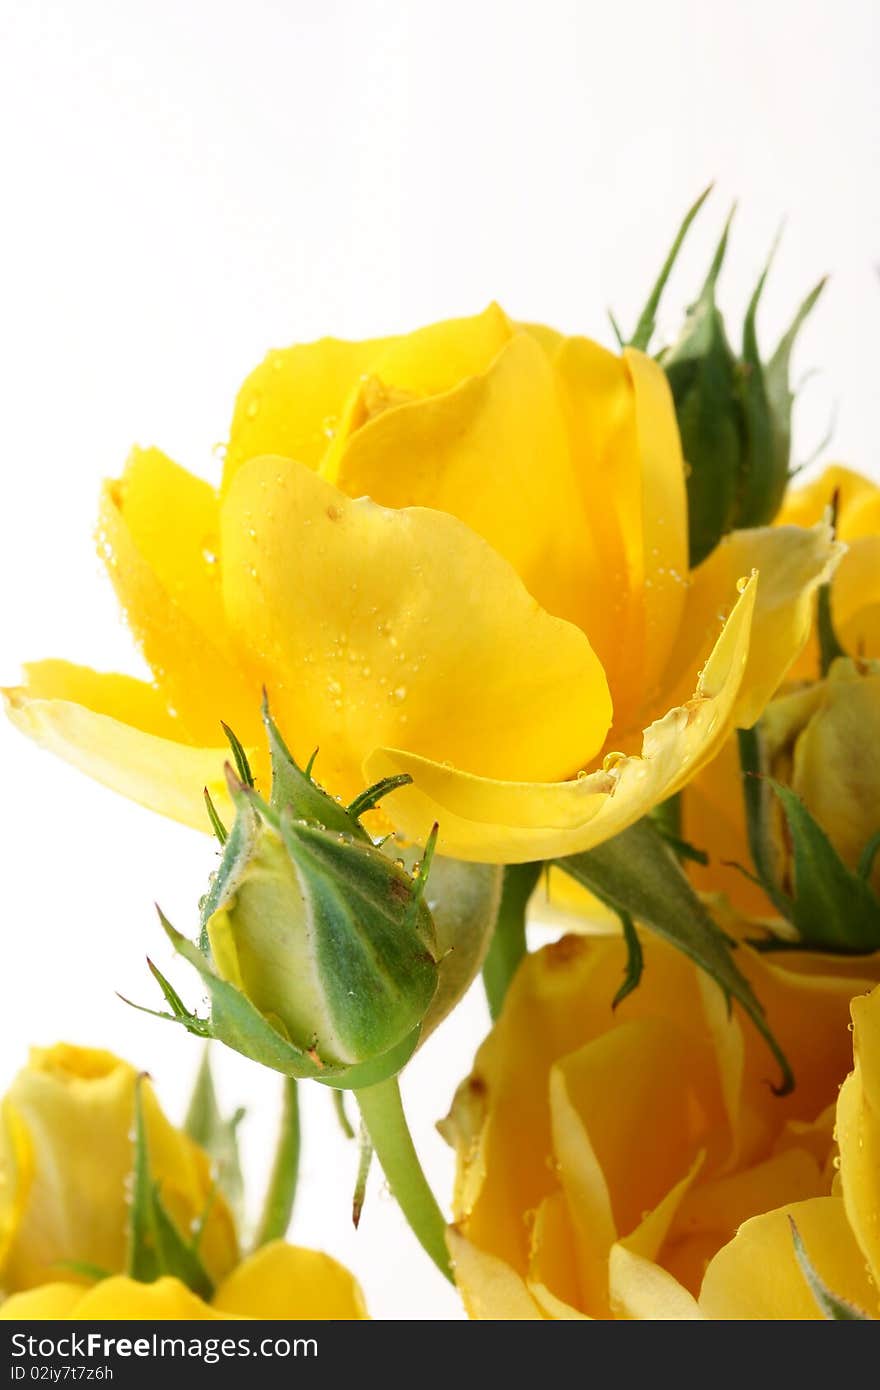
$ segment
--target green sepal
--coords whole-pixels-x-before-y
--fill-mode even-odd
[[[208,1031],[201,1035],[211,1037],[245,1056],[282,1074],[299,1078],[319,1078],[325,1069],[324,1064],[310,1056],[281,1035],[235,986],[221,979],[196,944],[178,932],[160,912],[162,926],[176,952],[196,970],[207,988],[211,1006],[210,1020],[198,1020]]]
[[[373,1145],[365,1125],[361,1123],[358,1136],[359,1158],[355,1184],[352,1200],[352,1222],[356,1230],[359,1225],[366,1194],[367,1183],[374,1153]]]
[[[744,320],[742,358],[738,374],[739,391],[742,408],[743,442],[734,525],[738,527],[769,525],[779,509],[788,481],[788,448],[782,453],[777,445],[776,428],[771,409],[757,338],[757,312],[778,242],[777,237],[751,298]]]
[[[827,675],[833,662],[840,657],[845,657],[846,653],[839,640],[834,626],[831,599],[832,586],[829,580],[820,586],[817,595],[816,626],[820,657],[820,671],[822,678]],[[831,506],[833,535],[837,536],[839,501],[839,492],[835,490]]]
[[[510,984],[527,949],[526,922],[528,905],[543,870],[543,862],[508,865],[504,869],[497,914],[483,966],[483,983],[492,1020],[496,1020],[500,1015]]]
[[[868,880],[872,873],[875,860],[880,849],[880,829],[871,836],[861,852],[856,872],[861,879]]]
[[[155,1017],[178,1022],[201,1037],[216,1040],[256,1062],[289,1077],[318,1080],[329,1086],[355,1089],[376,1084],[397,1074],[411,1057],[419,1042],[420,1025],[389,1051],[366,1062],[350,1066],[334,1066],[296,1047],[270,1024],[239,990],[219,977],[196,945],[174,929],[160,912],[161,923],[173,947],[199,974],[207,987],[211,1005],[211,1018],[199,1018],[187,1011],[185,1017],[153,1011],[137,1005],[132,1006]]]
[[[347,1114],[344,1092],[336,1088],[332,1093],[332,1098],[334,1110],[339,1126],[346,1139],[351,1140],[356,1138],[355,1130]]]
[[[880,901],[867,881],[874,850],[867,859],[868,845],[856,872],[851,871],[799,796],[768,774],[760,725],[748,730],[740,730],[738,736],[749,847],[756,874],[748,876],[764,890],[779,914],[797,930],[799,941],[773,940],[755,943],[764,949],[789,949],[808,947],[830,951],[860,953],[880,948]],[[782,807],[792,847],[793,883],[782,886],[783,873],[779,846],[773,823],[775,802]]]
[[[767,778],[769,785],[782,804],[792,842],[794,887],[789,918],[806,946],[835,951],[866,952],[880,948],[880,902],[866,878],[848,868],[826,834],[797,794],[772,778]]]
[[[111,1272],[91,1262],[72,1259],[66,1260],[53,1261],[51,1268],[64,1272],[71,1273],[81,1278],[87,1279],[94,1283],[98,1283],[113,1277]]]
[[[669,252],[640,316],[629,345],[643,352],[647,351],[656,326],[656,314],[667,282],[689,229],[714,186],[711,182],[697,198],[686,214],[677,232]],[[609,310],[609,316],[616,336],[622,348],[624,344],[619,328]]]
[[[846,656],[846,652],[840,643],[834,626],[831,605],[831,582],[826,582],[819,587],[817,597],[816,626],[820,658],[820,673],[823,678],[827,675],[833,662],[839,658]]]
[[[256,785],[246,751],[234,732],[225,722],[221,720],[221,726],[228,741],[231,749],[240,781],[245,785],[252,788]]]
[[[212,876],[208,890],[199,903],[201,935],[200,946],[205,953],[208,949],[206,924],[221,902],[234,893],[236,884],[246,868],[252,853],[259,828],[259,823],[246,786],[228,774],[227,781],[236,811],[236,818],[225,843],[218,868]]]
[[[348,808],[348,814],[356,819],[374,809],[385,796],[395,790],[412,783],[412,778],[410,774],[406,773],[385,777],[361,793],[352,802]]]
[[[212,830],[222,848],[228,838],[228,833],[217,811],[207,786],[202,790],[208,815]]]
[[[773,832],[773,818],[774,804],[769,784],[764,747],[759,724],[749,729],[741,729],[737,732],[748,845],[757,876],[752,880],[761,886],[781,916],[790,921],[792,910],[791,899],[781,886],[781,863],[778,845]]]
[[[627,950],[627,962],[623,981],[612,1000],[612,1009],[616,1009],[630,993],[634,991],[640,983],[644,966],[642,946],[636,928],[628,912],[620,911],[618,913]]]
[[[214,1288],[192,1242],[184,1239],[162,1203],[159,1184],[152,1180],[143,1103],[142,1087],[145,1078],[141,1075],[135,1085],[132,1191],[129,1217],[127,1267],[128,1275],[139,1282],[149,1283],[164,1275],[177,1278],[201,1298],[208,1300],[213,1296]]]
[[[244,1188],[237,1134],[238,1127],[245,1114],[244,1109],[238,1107],[228,1119],[222,1116],[218,1103],[211,1070],[209,1050],[206,1046],[203,1052],[184,1122],[184,1130],[210,1157],[214,1165],[218,1187],[223,1194],[240,1224],[244,1213]]]
[[[801,329],[822,293],[827,282],[827,277],[823,277],[806,296],[796,312],[791,324],[764,368],[764,381],[769,407],[774,423],[775,446],[778,456],[775,466],[777,475],[781,473],[790,474],[791,430],[791,418],[795,395],[790,386],[790,364],[792,351]]]
[[[308,899],[314,953],[325,1006],[337,1034],[355,1057],[370,1058],[383,1054],[423,1019],[437,988],[438,976],[434,928],[431,915],[422,901],[424,879],[415,881],[371,844],[293,820],[288,812],[281,816],[281,836]]]
[[[807,1253],[803,1240],[793,1217],[788,1215],[796,1259],[818,1307],[826,1320],[876,1320],[832,1291],[815,1269]]]
[[[698,299],[690,306],[682,332],[676,342],[658,357],[668,379],[676,411],[687,473],[690,562],[691,569],[704,560],[735,522],[743,444],[739,368],[726,336],[723,319],[715,300],[716,283],[726,255],[732,212],[725,226]]]
[[[678,861],[647,818],[591,850],[556,861],[556,865],[620,913],[627,913],[644,927],[652,930],[679,949],[717,982],[729,1004],[737,1000],[767,1043],[782,1072],[782,1083],[773,1090],[782,1095],[793,1089],[794,1079],[789,1064],[768,1025],[762,1008],[749,983],[735,963],[731,940],[721,931],[683,873]]]
[[[254,1242],[255,1249],[276,1239],[283,1239],[290,1225],[298,1183],[301,1135],[297,1081],[287,1076],[283,1083],[282,1111],[273,1165]]]
[[[272,777],[270,805],[278,815],[287,810],[295,818],[369,842],[369,837],[352,814],[313,780],[311,773],[317,752],[312,757],[306,770],[301,769],[291,754],[270,713],[267,696],[263,693],[262,716],[268,739]]]
[[[485,966],[501,911],[503,881],[511,869],[500,866],[465,862],[433,854],[433,831],[418,867],[419,851],[413,847],[402,847],[391,839],[383,845],[382,852],[391,858],[400,857],[420,888],[433,921],[438,975],[437,988],[422,1022],[420,1044],[424,1042],[452,1011]]]

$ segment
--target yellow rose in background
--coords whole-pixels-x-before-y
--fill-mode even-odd
[[[0,1287],[10,1294],[58,1278],[59,1262],[83,1262],[115,1274],[125,1268],[137,1076],[134,1068],[107,1052],[60,1045],[47,1049],[32,1048],[28,1065],[18,1074],[2,1104],[2,1149],[0,1155]],[[154,1179],[161,1184],[164,1203],[178,1227],[187,1231],[206,1209],[214,1185],[208,1156],[164,1116],[149,1081],[142,1082],[142,1101]],[[223,1278],[238,1262],[238,1247],[233,1218],[221,1194],[212,1198],[201,1246],[202,1259],[213,1280]]]
[[[153,685],[53,661],[29,667],[27,686],[7,693],[10,716],[28,734],[119,791],[187,823],[206,828],[201,788],[223,797],[221,718],[235,728],[265,779],[259,712],[261,686],[298,761],[320,746],[318,776],[344,800],[385,775],[408,772],[415,779],[386,804],[397,829],[420,843],[438,819],[442,853],[476,861],[515,862],[580,852],[624,828],[677,789],[713,755],[735,723],[753,723],[807,638],[814,589],[830,572],[835,553],[825,524],[735,532],[690,575],[683,461],[671,395],[662,368],[634,349],[617,356],[588,341],[514,323],[495,305],[476,317],[438,324],[405,336],[359,343],[330,340],[270,353],[238,397],[219,491],[183,471],[156,450],[135,450],[121,479],[104,489],[100,537],[113,582],[156,680]]]
[[[833,663],[826,678],[774,699],[765,712],[761,726],[769,773],[796,792],[848,867],[854,871],[880,828],[880,661],[855,661],[842,657]],[[693,865],[690,873],[697,887],[707,892],[723,892],[740,911],[758,916],[775,915],[775,909],[761,889],[731,864],[751,867],[738,751],[735,739],[690,784],[682,797],[682,829],[684,836],[711,856],[708,866]],[[771,804],[775,833],[776,880],[783,891],[791,891],[793,870],[790,838],[780,806]],[[876,857],[869,881],[880,892],[880,856]]]
[[[796,1201],[746,1221],[733,1240],[717,1254],[707,1269],[700,1302],[705,1316],[717,1319],[817,1319],[824,1316],[795,1257],[790,1220],[794,1221],[813,1269],[831,1292],[868,1317],[880,1316],[880,1224],[880,989],[854,999],[852,1005],[855,1068],[841,1086],[836,1111],[836,1134],[839,1151],[839,1176],[830,1195]]]
[[[837,496],[837,534],[847,549],[834,575],[831,592],[831,609],[835,630],[846,653],[851,657],[880,659],[880,487],[869,479],[840,466],[830,466],[813,482],[788,494],[778,519],[781,524],[811,526],[821,519]],[[814,680],[820,672],[818,645],[814,634],[790,674],[792,679]]]
[[[360,1287],[346,1268],[324,1253],[274,1241],[244,1260],[219,1286],[208,1304],[175,1278],[163,1277],[148,1285],[124,1276],[111,1277],[89,1288],[67,1282],[55,1282],[13,1296],[0,1306],[0,1319],[163,1320],[205,1320],[247,1318],[278,1320],[363,1320],[368,1317]]]
[[[60,1045],[31,1051],[29,1064],[18,1074],[2,1104],[0,1134],[0,1290],[8,1297],[0,1308],[0,1318],[174,1318],[231,1316],[347,1318],[365,1317],[362,1296],[352,1276],[328,1256],[274,1242],[241,1262],[233,1217],[213,1178],[208,1154],[166,1119],[151,1087],[132,1067],[107,1052]],[[127,1268],[134,1144],[136,1089],[139,1085],[152,1180],[158,1184],[165,1209],[180,1232],[188,1233],[203,1222],[197,1253],[215,1288],[210,1307],[175,1277],[144,1284],[121,1274]],[[109,1275],[89,1288],[88,1265]]]
[[[728,1012],[721,991],[683,955],[654,936],[644,936],[645,969],[641,984],[615,1011],[609,1006],[624,969],[626,950],[620,935],[570,936],[523,959],[501,1014],[458,1093],[444,1131],[457,1150],[456,1224],[448,1236],[458,1285],[472,1318],[696,1318],[703,1315],[698,1301],[707,1265],[747,1219],[789,1203],[830,1198],[834,1171],[833,1118],[839,1087],[851,1066],[850,1001],[880,978],[880,954],[857,959],[798,953],[764,957],[743,944],[737,961],[766,1007],[768,1023],[793,1064],[797,1087],[783,1098],[771,1093],[766,1053],[754,1028]]]

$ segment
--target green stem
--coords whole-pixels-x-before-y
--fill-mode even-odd
[[[290,1222],[296,1193],[301,1140],[297,1083],[293,1078],[285,1077],[281,1120],[274,1162],[255,1241],[256,1249],[286,1235]]]
[[[391,1078],[376,1085],[355,1091],[365,1127],[392,1193],[412,1230],[424,1249],[447,1279],[452,1280],[451,1266],[445,1240],[446,1221],[436,1201],[419,1162],[404,1114],[397,1078]]]
[[[509,985],[526,950],[526,910],[543,866],[541,862],[506,866],[498,915],[489,949],[483,967],[483,982],[493,1022],[500,1013]]]

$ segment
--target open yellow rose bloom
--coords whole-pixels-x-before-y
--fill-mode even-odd
[[[849,867],[855,870],[861,854],[880,823],[877,792],[880,787],[880,489],[868,479],[839,466],[829,467],[812,483],[787,495],[779,524],[813,525],[838,498],[837,533],[847,547],[831,581],[831,610],[835,633],[850,659],[836,659],[825,680],[820,680],[820,653],[815,629],[788,675],[787,688],[765,713],[764,733],[771,771],[799,795]],[[682,804],[682,834],[710,855],[708,867],[690,866],[694,885],[707,892],[723,892],[740,911],[761,917],[776,913],[762,889],[733,866],[750,864],[738,747],[735,739],[728,742],[689,785]],[[785,860],[782,810],[775,808],[781,856]],[[876,889],[880,890],[880,862],[871,876]]]
[[[316,775],[344,800],[384,775],[409,772],[414,780],[384,807],[398,830],[418,841],[438,819],[444,854],[477,861],[514,862],[577,853],[620,831],[681,786],[718,749],[734,724],[754,722],[808,636],[813,590],[829,574],[836,553],[826,524],[737,532],[689,575],[684,468],[672,400],[661,368],[636,350],[616,356],[587,340],[516,325],[494,304],[482,314],[390,339],[356,343],[327,340],[270,354],[239,393],[219,490],[185,472],[155,450],[135,450],[122,477],[104,492],[99,536],[113,582],[156,680],[151,684],[51,661],[29,667],[26,686],[7,693],[10,715],[24,731],[112,787],[183,822],[207,829],[201,789],[223,798],[221,718],[236,730],[265,778],[259,711],[261,687],[297,759],[322,749]]]
[[[217,1190],[207,1154],[166,1119],[147,1079],[140,1086],[152,1179],[158,1184],[165,1209],[180,1231],[189,1233],[196,1221],[203,1221],[198,1255],[215,1288],[209,1304],[178,1279],[166,1276],[147,1284],[127,1276],[135,1097],[138,1076],[133,1068],[107,1052],[61,1045],[35,1050],[3,1101],[0,1113],[0,1298],[0,1319],[204,1319],[237,1317],[359,1320],[367,1316],[360,1289],[348,1271],[326,1254],[274,1241],[241,1261],[233,1217],[222,1194]],[[88,1266],[110,1275],[93,1283]]]
[[[793,1214],[815,1269],[834,1291],[874,1317],[880,1312],[877,1215],[880,1179],[880,991],[861,997],[880,977],[880,955],[852,959],[801,952],[768,958],[743,945],[737,959],[767,1009],[768,1022],[792,1062],[798,1082],[789,1096],[775,1096],[768,1085],[767,1057],[752,1027],[727,1011],[720,989],[679,953],[653,936],[644,937],[645,971],[639,987],[613,1012],[610,1002],[624,966],[625,948],[620,936],[571,936],[524,959],[501,1015],[458,1093],[445,1129],[458,1155],[454,1227],[448,1236],[458,1283],[470,1315],[479,1319],[822,1317],[796,1259],[787,1214]],[[852,1064],[850,1010],[855,1021],[856,1070],[838,1091]]]

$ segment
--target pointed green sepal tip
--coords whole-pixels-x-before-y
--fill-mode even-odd
[[[796,1258],[801,1271],[813,1297],[825,1320],[874,1320],[869,1315],[841,1296],[835,1293],[817,1271],[810,1258],[798,1227],[793,1217],[789,1213],[788,1220]]]
[[[127,1240],[127,1270],[130,1277],[142,1283],[150,1283],[163,1276],[176,1277],[203,1300],[210,1300],[215,1288],[198,1253],[199,1227],[185,1234],[180,1231],[162,1199],[161,1185],[153,1179],[149,1147],[149,1134],[143,1092],[147,1077],[143,1075],[136,1080],[134,1100],[133,1164]]]
[[[676,262],[681,247],[694,220],[714,187],[714,183],[710,183],[700,194],[685,214],[669,252],[641,313],[629,345],[641,351],[647,351],[656,328],[656,316],[665,287]],[[623,339],[614,317],[609,313],[613,329],[621,346],[623,346]]]
[[[715,297],[720,273],[728,253],[735,203],[725,223],[699,294],[689,308],[677,339],[657,355],[671,387],[686,465],[691,567],[699,565],[731,529],[769,525],[779,510],[791,473],[791,415],[794,396],[789,383],[790,358],[796,338],[823,289],[824,279],[806,297],[769,362],[761,359],[757,331],[757,312],[779,242],[777,234],[747,306],[743,323],[741,357],[732,350]],[[687,216],[641,318],[631,345],[646,349],[652,337],[659,298],[699,202]]]
[[[327,793],[293,757],[272,716],[265,695],[262,708],[273,774],[270,798],[261,797],[232,739],[236,767],[227,766],[227,781],[237,815],[223,846],[221,861],[201,905],[202,934],[199,945],[185,939],[160,912],[162,927],[177,952],[198,970],[211,998],[209,1034],[291,1077],[313,1077],[335,1085],[370,1084],[386,1079],[411,1053],[438,988],[439,958],[431,913],[425,901],[425,886],[437,840],[436,827],[429,837],[420,869],[411,873],[374,844],[360,819],[411,778],[389,777],[367,789],[347,807]],[[193,1031],[207,1027],[187,1010],[172,986],[152,968],[174,1019]]]

